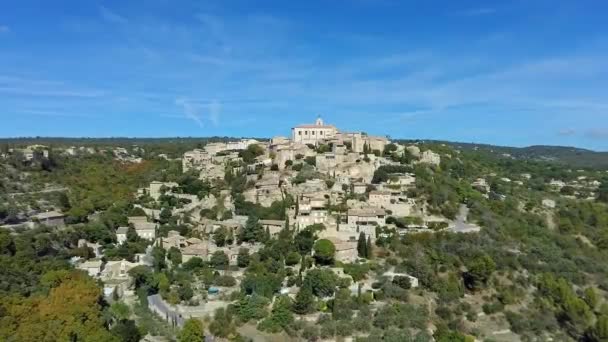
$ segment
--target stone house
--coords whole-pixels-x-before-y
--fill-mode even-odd
[[[37,214],[33,216],[34,220],[38,222],[39,224],[44,225],[51,227],[57,227],[65,225],[65,219],[66,215],[60,212],[56,211],[50,211],[48,212],[44,212]]]
[[[88,273],[90,277],[97,278],[100,274],[101,272],[102,262],[101,260],[89,260],[77,265],[77,268],[84,271]]]
[[[203,242],[203,243],[189,245],[181,249],[182,258],[182,262],[184,263],[193,258],[196,257],[200,258],[205,261],[208,259],[208,251],[207,244]]]
[[[429,150],[422,152],[420,158],[420,162],[423,163],[434,165],[440,165],[441,159],[440,155],[430,150]]]
[[[358,182],[353,184],[353,192],[356,194],[365,194],[367,190],[367,185],[366,183]]]
[[[127,239],[127,235],[128,227],[118,227],[116,230],[117,244],[123,244]]]
[[[269,231],[271,237],[273,237],[280,233],[279,232],[283,230],[285,226],[285,221],[283,220],[259,220],[259,222],[262,226],[264,229]]]
[[[135,216],[131,217],[128,217],[128,223],[134,227],[135,231],[140,238],[150,240],[154,240],[156,237],[156,231],[157,225],[152,222],[148,222],[147,216]]]
[[[351,263],[357,260],[358,256],[357,245],[357,241],[345,241],[337,238],[331,237],[326,238],[331,241],[334,245],[336,250],[335,256],[335,260],[344,263]]]
[[[292,128],[292,141],[297,143],[310,144],[316,145],[320,142],[325,140],[332,139],[338,132],[335,126],[329,125],[325,125],[322,119],[318,118],[314,124],[310,124],[300,125]]]
[[[369,193],[369,199],[368,201],[371,206],[376,207],[383,208],[387,208],[391,203],[391,192],[387,191],[380,191],[374,190]]]

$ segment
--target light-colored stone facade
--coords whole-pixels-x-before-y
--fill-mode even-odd
[[[329,125],[325,125],[322,119],[318,118],[314,124],[310,125],[311,124],[297,126],[292,129],[292,141],[297,143],[310,144],[316,145],[321,141],[333,138],[338,131],[335,126]]]

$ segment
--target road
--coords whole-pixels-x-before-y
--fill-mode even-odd
[[[457,216],[455,221],[453,223],[455,224],[450,228],[453,232],[462,233],[477,232],[482,228],[475,224],[469,223],[467,221],[469,210],[470,209],[464,204],[460,206],[459,212]]]
[[[13,196],[24,195],[42,193],[46,193],[63,191],[67,191],[70,190],[66,187],[51,187],[53,188],[49,188],[42,190],[29,192],[25,192],[9,193],[6,195]]]

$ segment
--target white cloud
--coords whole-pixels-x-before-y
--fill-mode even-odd
[[[202,118],[201,107],[196,104],[185,98],[179,98],[175,100],[176,105],[182,107],[185,118],[189,119],[195,122],[199,127],[203,128],[204,124]]]
[[[577,134],[576,130],[571,128],[566,128],[568,129],[563,129],[558,132],[559,137],[560,136],[564,136],[566,137],[569,136],[573,136]]]
[[[454,12],[455,15],[462,16],[469,16],[467,17],[479,16],[490,15],[495,13],[498,11],[494,8],[490,8],[484,7],[482,8],[472,8]]]
[[[128,21],[126,18],[114,12],[106,7],[100,5],[99,10],[102,18],[107,21],[112,23],[121,24],[127,23]]]
[[[181,107],[183,111],[183,116],[176,116],[168,114],[162,115],[163,117],[174,118],[185,118],[193,121],[201,128],[205,127],[205,122],[208,121],[214,126],[218,126],[220,122],[220,117],[222,109],[221,101],[215,100],[202,102],[197,100],[193,100],[188,98],[180,97],[175,100],[175,104]]]
[[[221,104],[219,101],[215,100],[209,104],[209,118],[213,125],[217,126],[219,124],[221,109]]]
[[[23,109],[18,112],[28,115],[38,116],[51,117],[68,117],[89,118],[93,118],[96,116],[86,114],[78,113],[73,113],[65,111],[57,110],[52,110],[30,109]]]

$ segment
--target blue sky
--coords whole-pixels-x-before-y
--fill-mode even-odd
[[[261,136],[288,135],[293,124],[312,122],[319,115],[344,130],[356,130],[402,138],[426,138],[520,146],[535,144],[572,145],[608,151],[608,2],[604,0],[438,1],[381,0],[275,1],[252,0],[194,1],[152,0],[141,1],[47,0],[5,0],[0,3],[0,136]]]

